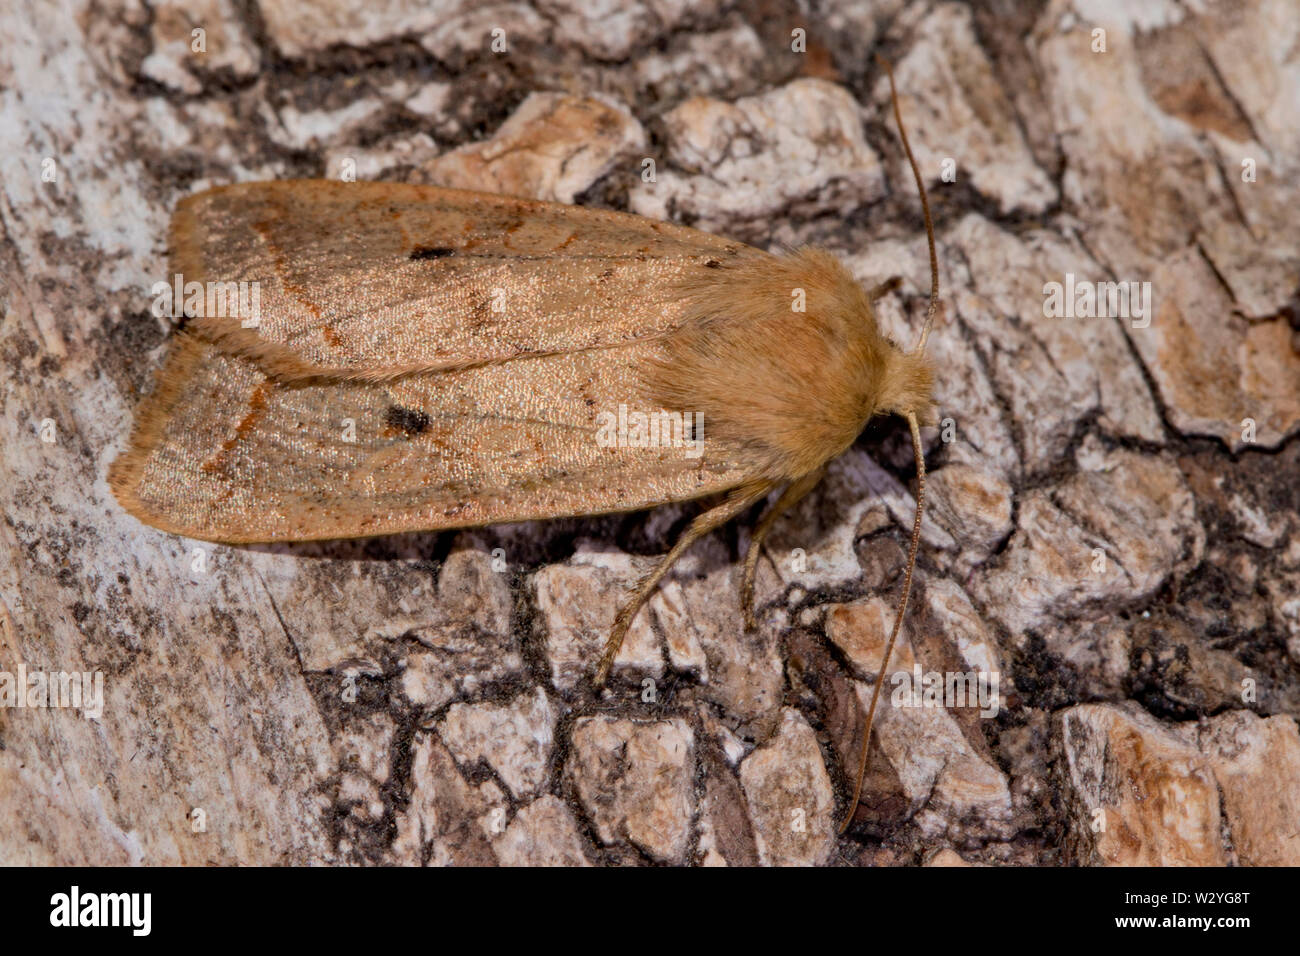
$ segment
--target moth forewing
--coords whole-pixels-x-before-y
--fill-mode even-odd
[[[278,382],[252,361],[189,335],[166,364],[157,389],[141,408],[133,444],[112,471],[112,484],[121,503],[143,521],[191,537],[234,543],[351,537],[639,509],[721,492],[744,479],[744,471],[709,457],[692,458],[673,448],[657,450],[602,446],[596,439],[601,411],[637,402],[637,373],[645,346],[566,353],[522,363],[500,363],[436,374],[420,373],[385,382],[340,379],[295,383]]]
[[[262,319],[253,330],[231,316],[199,316],[192,329],[229,351],[247,355],[283,381],[323,374],[371,379],[621,345],[659,335],[680,323],[683,305],[677,284],[709,267],[741,257],[772,258],[757,249],[694,230],[620,213],[436,187],[320,180],[250,183],[213,189],[182,201],[172,221],[172,271],[201,280],[235,276],[260,282]]]

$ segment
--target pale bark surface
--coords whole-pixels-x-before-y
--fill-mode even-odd
[[[527,863],[616,864],[1300,863],[1300,216],[1300,17],[1292,0],[979,3],[477,2],[214,0],[156,3],[8,3],[0,13],[0,304],[0,506],[0,670],[99,672],[105,705],[97,721],[70,709],[0,707],[0,863]],[[946,308],[930,339],[945,429],[929,433],[932,480],[917,591],[895,664],[899,672],[998,673],[1000,707],[883,707],[858,826],[838,838],[869,688],[894,611],[914,488],[904,427],[872,425],[803,505],[778,523],[759,569],[759,629],[743,632],[735,582],[755,515],[695,546],[635,625],[604,696],[590,691],[589,672],[622,594],[695,513],[694,505],[629,516],[297,547],[229,548],[183,540],[140,525],[114,502],[104,478],[175,329],[150,313],[150,286],[167,276],[164,231],[176,200],[206,186],[251,179],[340,176],[463,186],[633,210],[776,248],[814,242],[838,252],[866,285],[901,274],[881,321],[910,347],[929,288],[924,236],[875,51],[894,61],[904,112],[935,209]],[[1129,318],[1045,317],[1046,283],[1150,282],[1151,314]]]

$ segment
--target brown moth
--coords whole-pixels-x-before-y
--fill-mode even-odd
[[[938,304],[937,264],[929,209],[894,96],[895,118],[921,194],[933,273],[930,310],[917,348],[907,353],[881,334],[871,304],[898,280],[866,291],[830,253],[810,248],[783,257],[688,228],[614,212],[435,187],[327,181],[262,182],[215,188],[181,201],[171,221],[171,271],[204,285],[257,282],[261,318],[204,315],[190,321],[139,409],[128,449],[111,467],[110,485],[123,507],[141,521],[177,535],[228,543],[332,539],[636,510],[725,493],[723,502],[699,515],[620,609],[595,675],[603,683],[634,616],[687,547],[778,489],[784,489],[754,530],[743,567],[741,597],[748,627],[758,552],[777,517],[815,487],[828,461],[847,449],[873,415],[900,414],[910,424],[918,475],[916,515],[900,606],[868,712],[860,765],[864,769],[879,690],[909,597],[919,539],[925,472],[918,426],[932,420],[932,376],[923,347]],[[709,436],[703,458],[687,457],[677,448],[610,447],[595,440],[601,414],[622,406],[701,413]],[[806,312],[791,312],[791,290],[806,290]],[[862,772],[844,826],[851,820],[861,791]]]

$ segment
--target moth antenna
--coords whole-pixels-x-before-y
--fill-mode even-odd
[[[891,65],[884,58],[877,56],[877,61],[886,72],[889,83],[893,110],[903,147],[913,173],[920,197],[927,237],[931,271],[931,291],[928,309],[923,328],[914,351],[923,352],[935,317],[939,307],[939,278],[936,245],[930,209],[925,188],[904,127]]]
[[[907,411],[906,416],[911,434],[917,471],[917,487],[915,516],[901,599],[894,623],[877,676],[870,703],[863,735],[859,765],[852,802],[840,828],[840,834],[846,832],[859,805],[862,787],[868,762],[871,735],[876,708],[895,644],[908,606],[921,535],[926,475],[919,426],[915,413]]]

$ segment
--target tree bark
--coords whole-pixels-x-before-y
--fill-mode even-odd
[[[1110,5],[1116,20],[1092,23],[1082,2],[629,2],[619,17],[596,21],[581,2],[518,4],[205,0],[190,3],[69,0],[0,10],[0,120],[6,144],[0,212],[0,356],[5,372],[0,430],[0,863],[739,864],[1300,864],[1300,480],[1300,185],[1300,19],[1291,0]],[[603,696],[587,680],[619,600],[698,509],[672,505],[651,513],[312,545],[240,548],[186,540],[143,526],[120,508],[104,480],[176,329],[151,313],[153,283],[168,280],[166,225],[177,200],[208,186],[257,179],[343,176],[467,187],[637,212],[777,249],[815,242],[837,252],[865,286],[903,277],[879,307],[885,331],[910,347],[923,317],[930,275],[919,206],[874,53],[893,62],[904,119],[934,208],[944,308],[929,341],[942,424],[926,432],[931,480],[918,583],[877,722],[862,809],[841,837],[866,703],[897,600],[914,487],[905,425],[874,423],[804,502],[776,524],[758,571],[758,630],[742,630],[738,572],[756,513],[698,543],[634,624]],[[43,706],[30,675],[83,672],[102,682],[103,708]],[[985,698],[926,697],[925,677],[971,676]],[[887,706],[919,674],[922,693]]]

